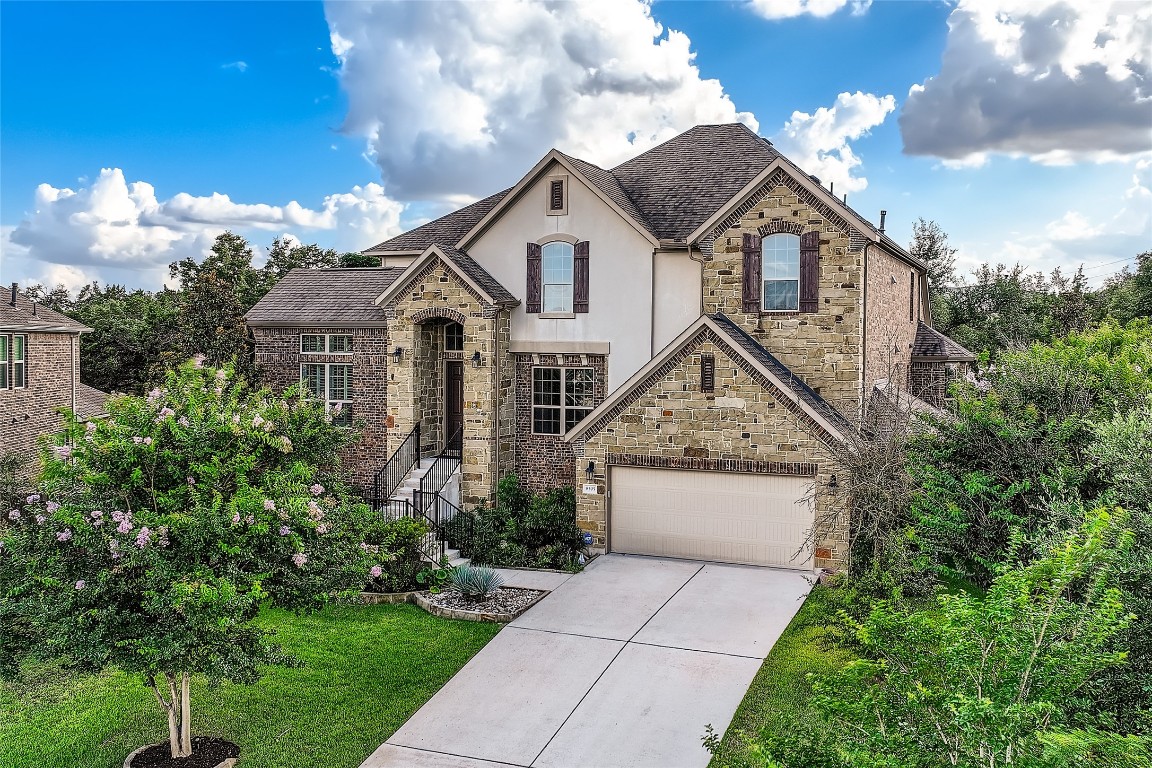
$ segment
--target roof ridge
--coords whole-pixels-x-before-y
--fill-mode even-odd
[[[700,129],[735,126],[742,128],[757,138],[764,140],[761,136],[746,125],[738,121],[717,123],[702,123],[694,125],[626,160],[607,170],[614,172],[618,169],[642,158],[672,142]]]

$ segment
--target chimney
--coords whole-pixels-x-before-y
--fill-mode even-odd
[[[33,302],[32,307],[32,315],[37,318],[37,310],[38,302]]]
[[[879,232],[883,234],[885,230],[886,210],[881,210],[880,215],[880,221]]]
[[[10,303],[13,307],[17,306],[17,295],[18,283],[14,281],[11,285],[11,298]]]
[[[829,192],[834,196],[834,181],[830,182]]]

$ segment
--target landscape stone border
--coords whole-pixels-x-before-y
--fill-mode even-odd
[[[551,592],[547,590],[532,589],[517,587],[502,587],[502,589],[525,591],[539,591],[539,595],[529,603],[513,613],[502,613],[445,608],[435,604],[428,599],[427,594],[422,592],[414,594],[415,604],[432,614],[443,618],[496,623],[509,623],[527,611]]]
[[[167,742],[157,742],[159,743],[145,745],[138,748],[128,755],[125,759],[123,764],[123,768],[132,768],[132,762],[137,755],[150,748],[162,744],[167,744]],[[236,757],[227,758],[218,764],[215,768],[234,768],[239,758]]]
[[[384,593],[361,591],[360,596],[361,602],[365,604],[391,604],[414,603],[414,596],[418,593],[414,591],[393,593]]]

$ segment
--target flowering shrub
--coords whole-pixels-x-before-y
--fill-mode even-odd
[[[270,602],[299,610],[319,607],[343,594],[357,591],[386,555],[362,546],[371,515],[366,505],[348,493],[332,465],[347,434],[327,423],[322,404],[289,392],[283,397],[248,389],[227,369],[204,368],[195,360],[168,374],[165,385],[141,397],[112,398],[107,419],[89,422],[67,416],[65,432],[44,453],[45,470],[38,490],[5,514],[7,524],[0,532],[0,671],[15,673],[22,657],[65,658],[78,668],[96,670],[112,665],[143,676],[168,714],[173,756],[190,754],[188,687],[192,672],[243,683],[256,680],[260,665],[284,660],[266,633],[250,624],[262,603]]]

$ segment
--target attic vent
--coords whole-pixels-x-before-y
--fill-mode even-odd
[[[548,214],[561,214],[566,213],[566,206],[565,183],[563,178],[555,178],[549,181]]]
[[[713,354],[701,354],[701,391],[705,393],[712,393],[715,389],[715,358]]]

